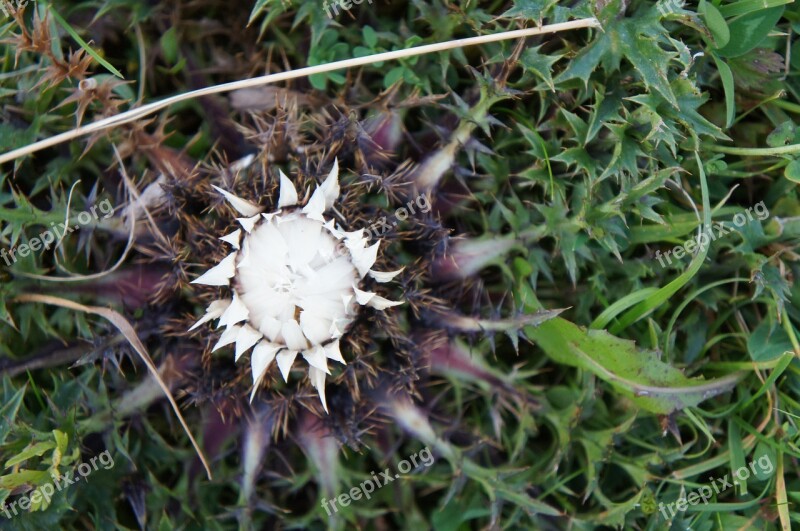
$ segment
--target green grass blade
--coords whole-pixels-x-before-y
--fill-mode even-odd
[[[603,329],[618,315],[635,305],[646,299],[654,293],[658,291],[658,288],[651,287],[642,289],[628,295],[618,300],[603,311],[590,325],[590,329]]]
[[[125,79],[121,72],[119,72],[116,68],[103,58],[81,38],[78,34],[60,14],[54,9],[52,5],[48,4],[47,6],[51,14],[58,24],[62,26],[69,35],[93,58],[111,73],[121,79]]]
[[[665,342],[664,350],[665,359],[669,359],[670,345],[669,337],[678,317],[685,308],[697,297],[703,293],[722,285],[738,282],[749,282],[749,279],[742,277],[733,277],[735,278],[726,279],[715,282],[694,291],[683,300],[673,314],[664,332]]]
[[[656,292],[623,315],[619,322],[610,330],[612,334],[616,334],[649,314],[668,300],[694,277],[701,268],[706,257],[710,246],[710,241],[709,245],[703,246],[694,258],[685,272],[667,285]],[[704,219],[703,230],[705,232],[711,229],[711,210],[709,200],[708,186],[702,162],[698,152],[695,152],[701,186]]]
[[[795,0],[741,0],[741,1],[734,3],[718,6],[720,13],[727,18],[738,16],[761,10],[788,4],[793,2]]]
[[[736,109],[735,102],[735,94],[734,81],[732,71],[728,64],[712,51],[709,52],[714,60],[720,75],[720,79],[722,83],[725,97],[726,109],[726,118],[725,129],[730,128],[734,122]]]

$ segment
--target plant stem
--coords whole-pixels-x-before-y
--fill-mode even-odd
[[[793,347],[794,353],[796,357],[800,358],[800,343],[795,335],[794,330],[790,322],[789,317],[787,312],[783,317],[782,321],[782,325],[785,331],[789,337],[791,343]]]
[[[180,94],[108,117],[0,155],[0,164],[14,160],[20,157],[79,137],[134,121],[177,103],[195,98],[310,76],[316,74],[328,72],[385,61],[400,59],[481,44],[577,29],[599,27],[600,23],[594,17],[538,27],[504,32],[431,44],[354,58],[232,82],[225,83]]]
[[[771,103],[776,106],[785,110],[796,113],[800,113],[800,105],[795,103],[780,99],[774,99]]]
[[[783,146],[764,148],[744,148],[729,146],[720,146],[712,144],[704,144],[703,148],[709,151],[720,153],[745,156],[776,156],[790,154],[800,153],[800,144],[794,144]]]

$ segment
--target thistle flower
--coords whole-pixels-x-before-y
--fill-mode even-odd
[[[363,305],[382,310],[400,304],[359,288],[367,275],[379,283],[389,282],[402,271],[382,272],[370,270],[376,262],[380,241],[368,247],[363,229],[347,233],[324,215],[333,208],[340,193],[337,159],[326,179],[303,205],[294,184],[281,171],[279,197],[276,212],[265,213],[264,208],[215,186],[235,210],[244,216],[236,219],[242,227],[219,239],[234,250],[219,263],[191,283],[213,286],[229,286],[233,296],[211,302],[204,315],[190,330],[216,319],[225,329],[212,351],[235,343],[235,361],[252,348],[250,359],[253,379],[252,399],[274,359],[286,382],[298,353],[309,363],[308,378],[318,393],[324,409],[328,412],[325,394],[325,385],[329,359],[345,364],[340,349],[340,339],[349,329]]]

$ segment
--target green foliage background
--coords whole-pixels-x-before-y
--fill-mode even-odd
[[[254,434],[248,421],[189,406],[183,410],[196,434],[210,424],[219,429],[212,454],[215,480],[206,480],[183,433],[158,393],[145,385],[145,372],[111,324],[70,310],[13,302],[21,293],[50,293],[122,309],[159,363],[167,353],[159,350],[159,328],[168,317],[143,301],[122,308],[116,289],[126,277],[115,274],[82,290],[77,284],[50,284],[29,276],[56,272],[53,253],[35,253],[9,266],[0,261],[0,501],[8,501],[109,448],[116,465],[57,495],[49,505],[0,523],[0,528],[205,529],[288,527],[582,529],[608,526],[635,529],[788,529],[800,519],[797,412],[800,395],[798,275],[800,114],[800,7],[785,0],[690,2],[544,0],[364,2],[330,20],[318,0],[153,2],[32,2],[22,20],[27,27],[46,26],[52,40],[26,43],[18,39],[20,21],[7,18],[2,27],[0,150],[4,152],[74,127],[79,113],[75,102],[61,103],[77,90],[79,78],[62,68],[73,50],[93,49],[89,72],[110,91],[105,99],[88,101],[83,123],[131,105],[211,84],[374,53],[538,24],[596,16],[602,27],[528,40],[506,86],[497,86],[497,67],[515,52],[511,41],[316,76],[291,86],[301,93],[358,108],[357,121],[382,110],[374,96],[391,87],[396,93],[389,106],[402,117],[405,132],[397,159],[421,160],[458,128],[470,132],[440,193],[454,190],[463,197],[441,222],[470,239],[510,237],[516,243],[488,261],[480,273],[487,299],[474,312],[487,319],[515,312],[567,308],[558,318],[473,342],[470,357],[482,376],[451,372],[440,375],[428,419],[436,439],[394,425],[360,452],[342,449],[336,465],[325,471],[296,437],[263,440],[263,462],[246,464],[242,434]],[[122,200],[112,144],[125,141],[122,131],[71,142],[3,166],[0,175],[0,248],[18,246],[64,218],[108,198]],[[227,139],[226,119],[237,114],[223,99],[179,104],[160,114],[146,130],[169,132],[162,145],[203,161]],[[437,448],[437,463],[328,518],[319,503],[325,485],[340,493],[427,445]],[[126,244],[117,227],[99,222],[65,238],[58,261],[69,270],[89,275],[110,268]],[[667,520],[657,507],[766,455],[775,468]],[[735,230],[700,253],[661,266],[657,258],[713,223]],[[153,158],[130,155],[126,171],[143,185],[153,180]],[[770,217],[735,228],[733,216],[762,201]],[[512,403],[500,387],[515,390],[531,402]],[[143,263],[131,255],[125,266]]]

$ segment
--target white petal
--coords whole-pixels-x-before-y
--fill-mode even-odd
[[[251,367],[254,384],[258,384],[263,378],[267,369],[271,363],[275,358],[277,353],[281,350],[281,346],[265,341],[261,341],[255,348],[251,356]]]
[[[344,320],[337,319],[333,321],[329,330],[332,338],[335,339],[341,338],[343,335],[343,329],[345,325],[341,322]]]
[[[313,387],[317,389],[322,404],[327,414],[328,410],[326,402],[325,391],[326,373],[313,367],[309,367],[309,378]]]
[[[346,315],[353,315],[356,311],[355,305],[353,303],[354,298],[352,294],[342,295],[342,301],[344,310]]]
[[[378,310],[385,310],[385,309],[403,304],[403,301],[392,301],[377,295],[376,295],[369,301],[368,305]]]
[[[249,325],[245,324],[239,334],[236,341],[235,356],[235,361],[237,361],[240,357],[263,337],[261,333],[253,328]]]
[[[340,193],[340,188],[338,176],[339,172],[338,158],[336,158],[333,166],[328,176],[319,189],[323,192],[325,201],[325,206],[324,210],[328,210],[333,207]]]
[[[234,325],[249,318],[249,312],[247,308],[236,293],[234,292],[233,298],[230,305],[222,315],[217,327]]]
[[[315,191],[307,204],[303,209],[302,212],[312,219],[318,220],[324,223],[323,213],[333,207],[340,192],[340,188],[338,180],[338,159],[335,159],[334,165],[325,181]]]
[[[303,207],[302,212],[312,219],[317,220],[323,223],[325,221],[322,215],[325,210],[325,198],[322,190],[319,186],[309,200],[305,207]]]
[[[271,363],[275,358],[276,354],[280,349],[280,347],[265,341],[261,341],[255,348],[251,356],[251,369],[254,382],[250,400],[252,402],[256,392],[266,373]]]
[[[215,286],[229,285],[229,279],[235,275],[235,260],[237,255],[236,251],[222,260],[219,264],[208,271],[200,277],[191,282],[193,284],[201,284]]]
[[[327,358],[325,350],[322,346],[316,346],[302,352],[303,356],[312,368],[316,368],[330,374],[327,365]]]
[[[300,325],[304,335],[313,344],[319,344],[330,338],[329,331],[331,319],[313,311],[305,310],[300,313]]]
[[[296,243],[291,249],[287,260],[288,264],[296,274],[303,276],[307,279],[312,279],[316,276],[314,268],[311,265],[318,253],[319,249],[323,248],[324,244],[322,242],[319,234],[302,233],[296,240],[288,240]]]
[[[338,242],[327,234],[322,233],[323,237],[318,239],[319,246],[317,250],[319,257],[322,261],[312,261],[312,266],[317,269],[333,261],[343,253],[339,248]]]
[[[276,223],[268,222],[260,225],[252,232],[250,237],[245,239],[243,246],[244,250],[248,252],[247,258],[254,258],[253,266],[270,265],[278,266],[285,263],[289,248],[287,241],[277,227]],[[243,263],[239,262],[239,268],[243,268]]]
[[[368,304],[373,297],[378,296],[373,292],[366,292],[359,289],[355,286],[353,286],[354,292],[355,292],[356,300],[361,306]]]
[[[249,238],[245,238],[242,243],[242,248],[239,253],[239,259],[236,268],[239,269],[250,266],[251,262],[251,253],[250,251],[251,247]]]
[[[341,293],[349,293],[349,289],[353,282],[357,277],[357,272],[350,261],[345,255],[334,259],[318,268],[313,276],[307,278],[304,282],[296,283],[297,290],[297,296],[302,297],[328,294],[332,295],[336,292]]]
[[[250,217],[258,214],[263,211],[263,208],[256,205],[250,202],[240,198],[216,186],[212,185],[213,188],[223,194],[227,201],[240,213],[244,216]]]
[[[229,345],[235,342],[241,329],[241,326],[235,325],[227,328],[220,337],[218,341],[214,347],[213,346],[212,352],[216,351],[221,348],[225,346]]]
[[[296,320],[292,319],[283,323],[281,330],[281,334],[288,349],[298,351],[306,349],[308,344],[299,325]]]
[[[364,235],[364,229],[359,229],[356,231],[344,232],[345,238],[345,243],[348,248],[355,247],[359,247],[363,248],[366,244],[367,241]]]
[[[331,342],[324,346],[326,357],[333,360],[337,361],[343,364],[347,364],[346,363],[340,351],[340,343],[338,339]]]
[[[263,335],[271,340],[273,340],[277,337],[281,330],[281,326],[280,321],[268,315],[262,315],[258,321],[259,325],[259,330]]]
[[[381,283],[385,283],[389,282],[395,278],[399,274],[405,269],[403,268],[396,271],[390,272],[369,271],[368,275],[377,281],[377,282]]]
[[[277,212],[272,212],[274,213],[263,213],[262,216],[267,222],[269,222],[273,219],[276,214],[277,216]]]
[[[211,303],[206,310],[205,315],[188,330],[191,331],[206,323],[213,319],[220,317],[231,304],[231,300],[216,300]]]
[[[362,305],[367,305],[380,310],[399,305],[404,303],[401,301],[392,301],[379,296],[373,292],[367,292],[360,290],[354,286],[357,302]]]
[[[378,248],[380,244],[380,240],[373,245],[367,248],[351,248],[351,254],[352,260],[359,272],[360,277],[364,278],[374,264],[377,258]]]
[[[310,263],[320,246],[319,241],[322,235],[322,226],[319,222],[306,218],[295,218],[276,225],[279,231],[288,246],[289,254],[289,261],[295,269],[299,268]]]
[[[258,221],[262,217],[258,215],[253,216],[245,218],[236,218],[248,234],[250,233]]]
[[[345,233],[335,227],[335,223],[333,219],[326,221],[323,226],[337,239],[341,239],[345,237]]]
[[[234,162],[229,166],[229,170],[234,173],[245,169],[250,166],[255,158],[256,155],[250,154]]]
[[[236,250],[240,250],[240,245],[241,229],[237,229],[237,230],[230,234],[226,236],[219,238],[220,240],[228,243],[232,245]]]
[[[284,350],[277,355],[277,362],[280,371],[285,381],[288,382],[288,377],[290,373],[292,365],[295,359],[298,352],[291,350]]]
[[[293,184],[284,173],[280,170],[280,190],[278,206],[280,208],[296,205],[298,202],[298,194]]]

